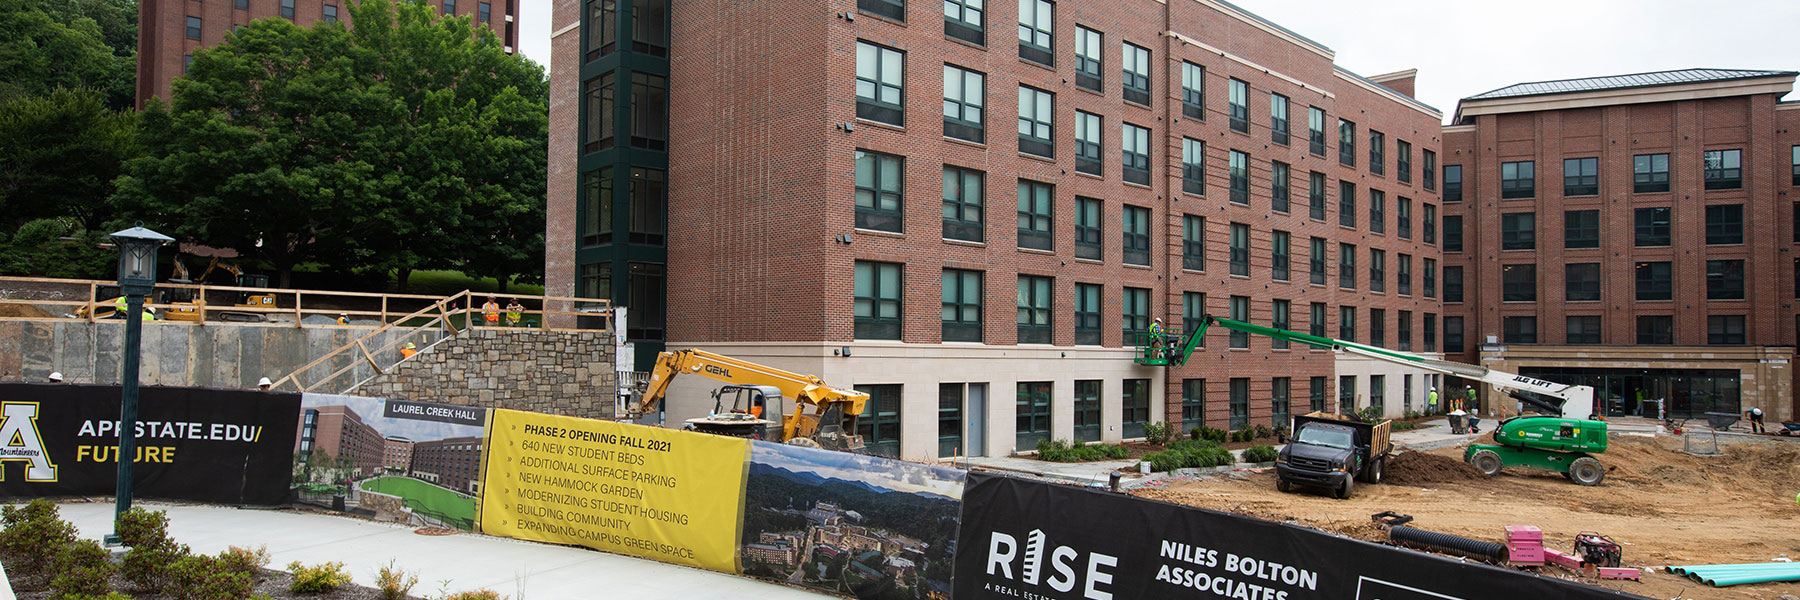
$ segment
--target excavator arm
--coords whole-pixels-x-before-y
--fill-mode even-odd
[[[829,387],[817,376],[794,373],[698,349],[659,353],[647,387],[637,403],[627,411],[633,417],[655,412],[664,401],[670,384],[677,375],[694,374],[730,384],[775,387],[785,397],[793,400],[798,410],[782,418],[783,442],[801,438],[811,439],[823,446],[852,449],[862,445],[855,439],[856,419],[863,411],[870,395],[866,393]]]

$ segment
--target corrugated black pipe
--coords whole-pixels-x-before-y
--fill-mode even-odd
[[[1428,549],[1436,551],[1485,561],[1497,564],[1505,564],[1507,557],[1507,550],[1503,544],[1478,540],[1403,526],[1394,526],[1389,529],[1389,539],[1403,545]]]

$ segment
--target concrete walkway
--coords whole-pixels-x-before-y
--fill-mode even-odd
[[[357,585],[374,586],[377,569],[393,561],[397,567],[420,576],[413,596],[440,596],[440,588],[452,592],[488,589],[516,599],[661,598],[703,599],[808,600],[831,597],[736,576],[589,550],[469,534],[426,536],[413,533],[413,528],[329,515],[291,511],[201,506],[171,506],[149,503],[138,506],[169,513],[171,537],[200,553],[218,553],[229,546],[254,547],[265,544],[273,557],[270,567],[280,569],[295,559],[309,565],[330,561],[343,562]],[[112,529],[112,503],[62,504],[62,517],[77,526],[82,537],[99,540]]]

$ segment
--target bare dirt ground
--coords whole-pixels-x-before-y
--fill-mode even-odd
[[[1764,562],[1783,554],[1800,561],[1800,444],[1792,441],[1721,443],[1722,455],[1705,458],[1684,453],[1679,438],[1616,437],[1600,458],[1609,470],[1602,486],[1586,487],[1571,483],[1557,473],[1510,468],[1489,480],[1461,463],[1461,447],[1393,456],[1383,484],[1358,486],[1351,500],[1333,500],[1320,491],[1284,494],[1275,490],[1273,470],[1242,476],[1175,483],[1166,488],[1134,492],[1142,496],[1304,525],[1370,541],[1385,541],[1385,534],[1370,521],[1371,514],[1389,510],[1412,515],[1418,528],[1504,543],[1505,525],[1535,525],[1542,528],[1546,547],[1569,553],[1576,533],[1595,530],[1622,544],[1625,567],[1658,567],[1639,581],[1593,581],[1589,583],[1654,598],[1776,599],[1784,594],[1800,595],[1800,583],[1780,583],[1711,588],[1659,570],[1664,565]],[[1541,569],[1546,575],[1573,576],[1558,567]]]

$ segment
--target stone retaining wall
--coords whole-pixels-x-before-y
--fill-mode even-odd
[[[349,392],[358,395],[496,408],[506,408],[586,418],[610,419],[615,415],[615,374],[613,340],[607,332],[560,332],[523,329],[478,329],[448,339]]]

